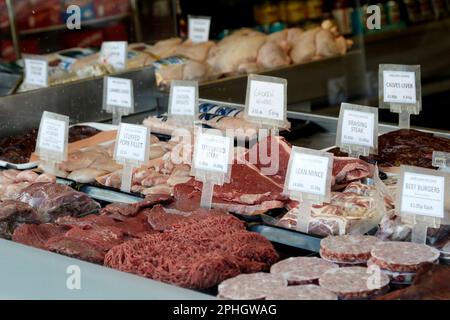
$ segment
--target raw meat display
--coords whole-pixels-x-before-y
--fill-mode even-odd
[[[29,160],[31,155],[34,151],[36,143],[38,130],[34,129],[29,132],[15,136],[3,138],[0,141],[0,160],[6,161],[12,163],[18,164],[27,163]],[[73,126],[69,128],[69,143],[75,142],[81,140],[88,138],[100,132],[99,130],[88,126]]]
[[[59,235],[65,233],[66,229],[60,226],[54,224],[47,223],[43,224],[24,224],[16,228],[12,236],[13,241],[44,250],[46,249],[46,242],[51,238]]]
[[[282,189],[272,180],[268,177],[264,176],[256,167],[248,163],[232,165],[230,181],[222,186],[215,186],[214,190],[212,207],[217,208],[224,209],[228,211],[245,215],[255,215],[260,214],[272,209],[283,208],[287,199],[282,194]],[[199,207],[202,187],[202,183],[192,179],[184,184],[176,185],[174,189],[174,196],[180,209],[185,208],[188,212],[190,207]]]
[[[266,296],[266,300],[328,300],[338,300],[337,295],[331,291],[328,290],[316,285],[297,285],[295,286],[281,287],[275,289]]]
[[[30,170],[20,171],[12,169],[0,171],[0,200],[15,200],[20,194],[23,189],[29,186],[34,183],[41,182],[49,182],[53,183],[57,180],[53,175],[45,174],[39,175],[33,171]]]
[[[450,152],[450,139],[435,136],[431,133],[422,132],[417,130],[409,129],[403,129],[387,133],[380,136],[378,142],[379,147],[378,156],[374,156],[374,159],[384,166],[393,166],[408,165],[429,168],[433,168],[432,163],[432,155],[433,151]]]
[[[400,272],[392,271],[385,269],[379,269],[390,278],[390,283],[393,284],[400,286],[411,285],[417,273],[413,272]],[[373,268],[377,267],[380,268],[371,260],[373,259],[369,259],[367,262],[367,266]]]
[[[218,297],[223,299],[242,300],[263,300],[267,298],[267,296],[271,295],[273,291],[279,288],[283,288],[287,286],[287,282],[282,275],[265,273],[259,272],[261,273],[245,274],[239,275],[233,278],[223,281],[218,288]]]
[[[349,300],[352,299],[369,299],[386,293],[389,288],[389,277],[382,273],[374,274],[368,269],[364,267],[347,267],[343,268],[333,269],[320,276],[319,283],[320,286],[333,292],[338,295],[339,299]]]
[[[12,200],[8,200],[4,201],[0,201],[0,238],[11,239],[13,233],[15,229],[19,226],[23,224],[27,224],[40,223],[40,220],[35,209],[24,203]]]
[[[167,87],[171,80],[190,80],[205,81],[237,74],[263,71],[269,69],[287,66],[293,63],[297,64],[337,56],[343,55],[352,47],[352,41],[346,39],[338,34],[337,29],[328,19],[320,25],[307,31],[297,28],[288,29],[268,35],[251,29],[245,28],[236,31],[215,44],[209,42],[194,45],[189,41],[182,43],[177,43],[171,54],[171,58],[166,54],[154,63],[155,69],[155,77],[159,86]],[[190,62],[196,63],[196,72],[187,70]],[[155,46],[166,42],[157,42]]]
[[[318,280],[322,274],[331,269],[339,267],[335,264],[316,257],[291,257],[289,258],[278,262],[271,267],[270,272],[276,274],[282,274],[287,280],[289,285],[295,285],[318,284]]]
[[[408,242],[402,242],[388,241],[386,242],[378,242],[373,248],[371,254],[372,256],[371,261],[382,269],[395,272],[415,272],[419,269],[420,265],[427,262],[433,263],[439,260],[440,252],[436,249],[426,245]]]
[[[371,252],[375,245],[380,242],[376,237],[360,235],[345,235],[341,236],[332,236],[322,239],[320,243],[320,254],[322,258],[340,264],[366,264],[371,257]]]
[[[38,182],[30,185],[21,190],[17,200],[28,204],[37,210],[41,222],[53,222],[59,217],[69,215],[74,216],[78,216],[91,213],[97,211],[100,207],[100,205],[85,194],[74,190],[66,185],[44,182]]]
[[[225,214],[199,214],[197,218],[182,221],[170,227],[161,233],[148,235],[140,239],[128,241],[111,249],[105,256],[105,265],[122,271],[129,272],[187,288],[198,289],[205,289],[210,288],[226,279],[242,273],[249,273],[267,270],[279,257],[268,240],[258,234],[246,231],[243,223],[235,217]]]
[[[450,266],[446,265],[440,265],[429,263],[425,263],[419,267],[416,276],[412,285],[403,289],[391,292],[379,298],[381,300],[450,300]]]
[[[336,184],[340,185],[345,184],[365,178],[373,175],[374,167],[366,162],[362,160],[353,158],[343,157],[334,157],[332,177],[332,185]]]

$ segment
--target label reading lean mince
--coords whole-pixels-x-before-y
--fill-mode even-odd
[[[194,43],[198,43],[207,42],[209,39],[211,19],[212,18],[208,17],[188,16],[188,38]]]
[[[444,210],[445,178],[442,176],[429,175],[410,172],[405,172],[403,178],[401,201],[401,205],[400,210],[402,214],[412,214],[440,218],[444,218]]]
[[[28,85],[31,85],[41,87],[48,87],[48,61],[41,59],[29,59],[24,59],[25,74],[25,78],[24,82]]]
[[[327,173],[328,169],[329,159],[327,158],[308,154],[294,153],[294,156],[291,171],[291,175],[289,178],[289,183],[288,188],[293,191],[305,193],[310,193],[325,196],[326,192]]]

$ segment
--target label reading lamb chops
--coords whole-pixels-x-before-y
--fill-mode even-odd
[[[128,115],[134,112],[134,103],[133,84],[132,80],[114,77],[104,77],[103,102],[103,110],[113,114],[113,118],[112,123],[118,125],[121,121],[121,116]]]
[[[233,140],[229,137],[223,135],[221,131],[213,129],[206,129],[198,128],[195,144],[192,166],[191,175],[195,176],[196,180],[203,182],[201,201],[200,205],[204,208],[211,209],[214,185],[222,185],[230,181],[233,150]]]
[[[308,233],[309,223],[311,216],[312,204],[320,205],[324,202],[329,202],[331,198],[331,187],[333,160],[333,155],[330,153],[303,148],[297,147],[293,147],[290,156],[284,189],[284,193],[294,200],[298,200],[300,204],[298,208],[297,223],[297,229],[302,232]]]
[[[379,107],[389,109],[393,112],[399,113],[399,128],[410,128],[410,114],[420,114],[422,104],[420,66],[418,65],[411,66],[405,65],[380,64],[379,69]]]
[[[397,197],[397,203],[396,207],[399,208],[403,223],[409,223],[413,225],[412,236],[412,241],[418,243],[425,243],[428,227],[438,228],[442,224],[450,224],[449,217],[450,205],[449,201],[445,196],[448,192],[450,185],[449,175],[443,172],[428,169],[406,166],[401,166],[401,170],[399,182],[399,191]]]
[[[350,157],[359,158],[359,156],[367,156],[371,153],[376,154],[378,150],[378,109],[370,107],[351,104],[346,103],[342,103],[340,113],[336,138],[336,145],[343,151],[348,153]]]

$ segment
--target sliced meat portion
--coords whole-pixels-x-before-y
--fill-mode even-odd
[[[283,276],[278,274],[260,273],[256,273],[252,274],[243,274],[224,281],[218,286],[218,297],[220,298],[236,300],[263,300],[275,290],[279,288],[283,288],[287,286],[287,283]]]
[[[389,287],[389,277],[383,273],[373,274],[368,268],[360,267],[348,267],[344,268],[333,269],[328,271],[320,277],[319,282],[320,286],[337,294],[340,299],[369,299],[386,293]]]
[[[339,263],[365,263],[370,259],[372,250],[376,244],[380,242],[376,237],[359,235],[343,235],[341,236],[332,236],[322,239],[320,245],[320,253],[321,257],[327,260]]]
[[[52,224],[38,224],[40,225],[32,224],[24,224],[17,228],[16,228],[12,237],[13,241],[24,244],[30,246],[42,249],[46,249],[45,244],[50,238],[61,235],[67,231],[67,229],[63,227]]]
[[[439,260],[440,252],[436,249],[426,245],[408,242],[403,242],[389,241],[387,242],[380,242],[375,245],[372,250],[372,256],[371,261],[382,269],[397,272],[415,272],[419,269],[420,265],[427,262],[433,263]]]
[[[266,300],[337,300],[338,298],[336,294],[326,289],[320,287],[316,285],[296,285],[298,286],[293,286],[278,288],[272,291],[266,298]]]
[[[334,157],[333,170],[333,178],[332,185],[337,184],[346,184],[367,177],[372,176],[374,171],[374,166],[363,161],[364,160],[359,159],[344,157]]]
[[[333,268],[338,268],[338,265],[328,261],[315,257],[292,257],[281,261],[273,265],[270,270],[271,273],[283,275],[288,281],[288,285],[295,285],[318,284],[318,280],[322,274]]]

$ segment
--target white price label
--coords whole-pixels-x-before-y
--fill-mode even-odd
[[[387,103],[412,104],[417,104],[416,89],[416,77],[415,72],[405,71],[388,71],[384,70],[383,73],[384,85],[384,102]]]
[[[179,115],[194,116],[196,112],[196,88],[193,86],[173,86],[171,89],[171,97],[170,114],[175,115]]]
[[[405,172],[404,174],[401,199],[401,206],[400,210],[402,214],[413,214],[432,217],[444,218],[444,210],[445,178],[441,176],[428,175],[409,172]]]
[[[188,38],[194,43],[198,43],[207,42],[209,39],[210,27],[211,21],[210,17],[189,17],[188,20]]]
[[[327,194],[326,188],[327,184],[329,163],[329,158],[305,153],[294,152],[291,166],[288,186],[288,190],[298,192],[323,196]]]
[[[38,147],[41,151],[41,152],[45,150],[50,152],[64,154],[65,149],[65,145],[67,142],[66,131],[66,127],[67,123],[64,121],[45,117],[42,120],[39,130],[39,136]]]
[[[148,143],[150,134],[148,128],[144,126],[122,123],[121,123],[119,127],[118,133],[116,141],[115,155],[115,159],[121,161],[127,161],[127,160],[144,163],[149,159],[146,159],[147,150],[149,147]]]
[[[25,83],[29,85],[33,85],[41,87],[48,87],[48,61],[36,59],[24,59],[25,71]]]
[[[197,136],[195,148],[195,161],[194,165],[195,169],[217,172],[227,174],[229,166],[230,152],[230,137],[208,134],[203,133]]]
[[[101,63],[108,64],[112,66],[117,70],[125,70],[127,66],[127,51],[128,43],[124,41],[118,41],[116,42],[103,42],[102,44],[100,57]]]
[[[374,130],[375,116],[373,113],[369,113],[352,110],[344,110],[343,115],[341,141],[342,144],[351,144],[365,146],[370,147],[374,147]]]
[[[128,79],[119,78],[113,77],[107,77],[106,86],[107,86],[106,91],[106,106],[113,107],[117,107],[129,109],[132,109],[134,104],[132,91],[133,89],[132,80]]]
[[[279,121],[283,121],[285,118],[285,85],[280,83],[270,82],[255,80],[251,80],[250,83],[248,107],[248,115],[254,117],[272,119]]]

